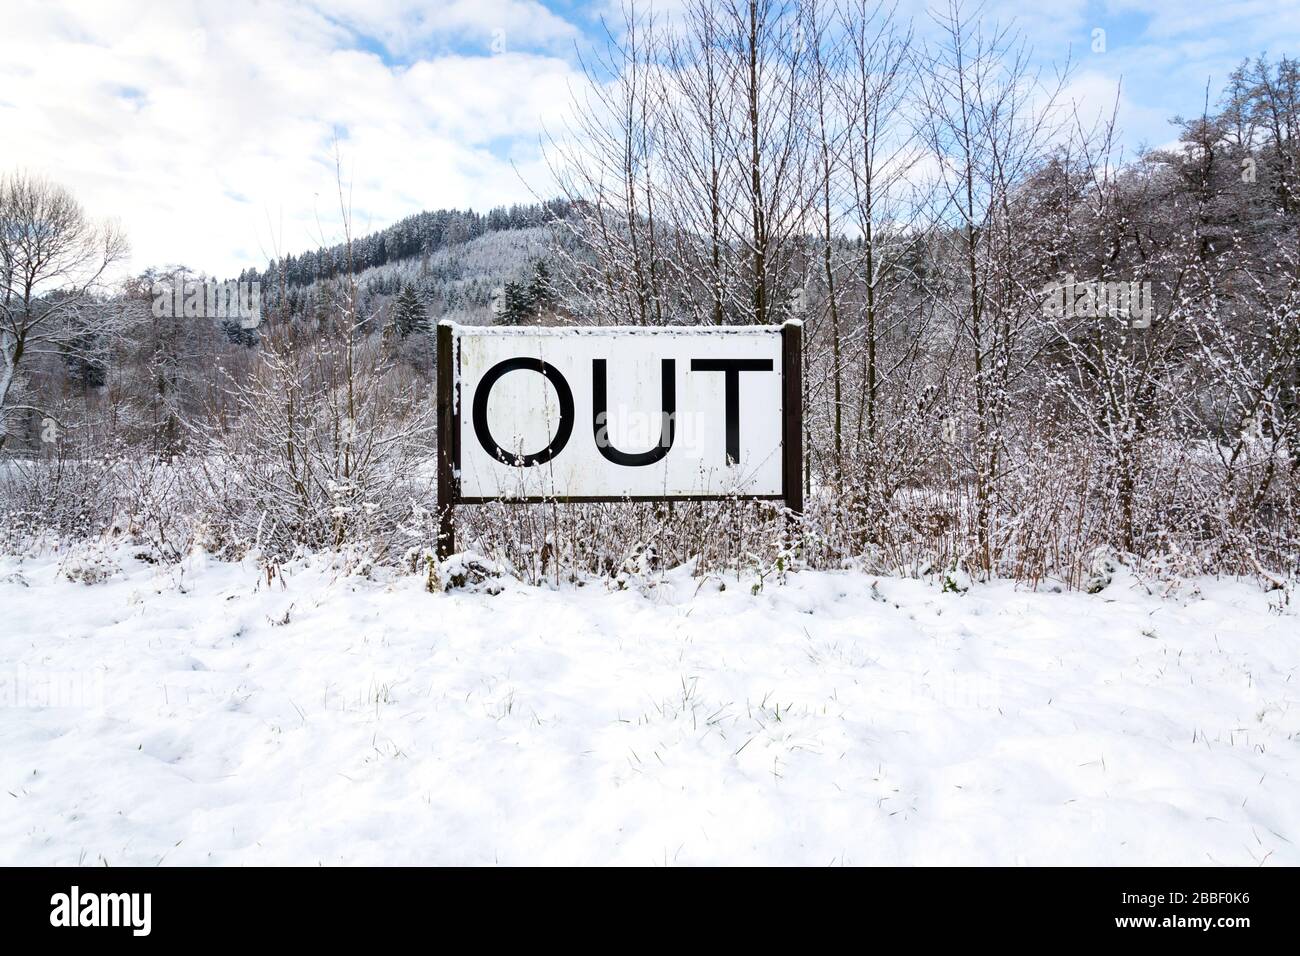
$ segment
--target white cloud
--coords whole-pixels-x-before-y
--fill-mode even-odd
[[[551,192],[536,143],[543,128],[560,129],[572,88],[584,84],[570,49],[600,13],[615,13],[616,0],[596,0],[567,20],[534,0],[266,0],[233,0],[219,5],[189,0],[0,0],[0,168],[26,165],[70,186],[93,214],[120,218],[135,245],[134,268],[178,262],[223,275],[263,262],[276,251],[297,252],[340,237],[331,139],[338,130],[358,231],[379,228],[415,211],[443,206],[484,208]],[[984,14],[1005,21],[1014,17],[1040,64],[1060,63],[1072,54],[1077,69],[1068,92],[1088,115],[1109,109],[1122,79],[1121,128],[1128,145],[1165,142],[1173,133],[1168,118],[1200,111],[1208,78],[1213,100],[1234,64],[1269,47],[1277,56],[1300,43],[1300,0],[1233,0],[1191,8],[1182,0],[1051,0],[1028,8],[1019,0],[988,0]],[[933,39],[935,28],[924,12],[940,0],[903,0],[899,15],[917,17],[919,35]],[[1104,54],[1089,49],[1093,26],[1109,31]],[[679,7],[683,0],[659,0],[661,13]]]
[[[579,34],[575,26],[533,0],[440,0],[434,3],[418,0],[310,0],[311,6],[330,19],[382,40],[388,51],[405,55],[431,38],[452,38],[475,42],[486,48],[496,41],[506,49],[537,48],[574,40]]]
[[[220,7],[179,3],[14,3],[5,0],[0,37],[0,125],[6,145],[3,164],[38,170],[71,187],[94,215],[120,218],[134,244],[133,268],[176,262],[223,275],[264,262],[277,249],[291,253],[341,237],[332,143],[337,130],[357,231],[379,228],[420,209],[448,206],[481,208],[525,199],[530,192],[509,160],[516,157],[533,187],[546,192],[535,144],[543,125],[556,123],[578,76],[568,59],[508,46],[502,55],[464,55],[447,48],[406,63],[357,48],[355,30],[372,31],[390,12],[398,25],[416,5],[387,0],[330,0],[303,7],[235,0]],[[515,16],[507,34],[543,43],[567,34],[564,23],[536,3],[496,0],[482,5],[448,4],[422,30],[491,29],[496,17]]]
[[[1118,16],[1135,13],[1147,19],[1145,34],[1154,39],[1196,35],[1206,38],[1232,38],[1238,46],[1267,45],[1289,31],[1293,36],[1300,24],[1295,19],[1300,12],[1300,3],[1295,0],[1217,0],[1211,3],[1190,3],[1185,0],[1108,0],[1105,7],[1108,14]]]

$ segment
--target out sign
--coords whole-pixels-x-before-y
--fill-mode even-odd
[[[800,485],[802,440],[799,326],[626,328],[476,327],[442,323],[438,335],[440,506],[491,501],[591,501],[732,498],[781,499],[796,512],[802,508]]]

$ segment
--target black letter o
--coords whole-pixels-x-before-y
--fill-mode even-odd
[[[492,367],[482,378],[476,388],[472,411],[473,427],[481,445],[491,458],[518,467],[529,467],[547,462],[560,453],[570,439],[575,417],[573,394],[567,382],[557,369],[540,359],[519,357],[505,360]],[[554,386],[559,402],[559,427],[552,441],[542,450],[533,454],[518,455],[505,451],[493,439],[487,421],[487,405],[491,390],[502,376],[514,370],[529,370],[540,372]]]

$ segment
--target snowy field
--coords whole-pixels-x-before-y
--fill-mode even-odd
[[[124,560],[114,577],[91,585],[64,579],[57,559],[0,560],[0,864],[708,864],[1300,864],[1300,625],[1250,582],[1199,580],[1162,599],[1126,577],[1099,595],[1034,593],[1006,584],[978,585],[962,596],[922,581],[804,572],[753,597],[749,580],[699,581],[678,571],[649,592],[508,587],[503,594],[426,594],[420,577],[344,578],[324,560],[294,565],[269,587],[253,565],[225,565],[199,555],[175,569]]]

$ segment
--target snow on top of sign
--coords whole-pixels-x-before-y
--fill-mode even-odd
[[[459,325],[447,319],[440,323],[454,327],[458,335],[491,336],[538,336],[604,335],[613,334],[671,336],[707,332],[732,335],[772,334],[781,332],[782,326],[659,326],[655,327],[627,326],[477,326]]]

